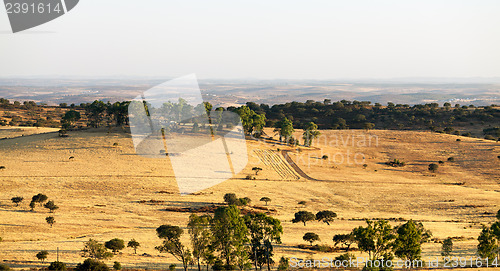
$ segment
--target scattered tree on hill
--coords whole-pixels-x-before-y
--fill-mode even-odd
[[[235,205],[237,203],[238,199],[236,195],[237,194],[232,193],[228,193],[224,195],[224,201],[229,205]]]
[[[198,266],[198,271],[201,271],[201,260],[204,260],[208,267],[209,258],[211,255],[211,250],[210,246],[211,240],[210,223],[212,218],[208,215],[199,216],[195,214],[191,214],[189,218],[188,226],[188,230],[190,237],[193,250],[192,254],[194,259]]]
[[[452,239],[448,237],[448,238],[443,241],[441,251],[441,255],[444,257],[449,257],[451,254],[453,250],[453,243]]]
[[[56,222],[54,217],[52,216],[48,216],[50,217],[46,217],[46,221],[50,226],[50,227],[54,226],[52,225],[55,224],[55,222]]]
[[[388,222],[384,220],[374,221],[366,220],[367,226],[365,227],[360,226],[352,231],[355,240],[360,250],[369,254],[369,259],[373,261],[378,260],[385,261],[394,259],[391,250],[393,243],[393,241],[396,237],[394,233],[392,228]]]
[[[266,204],[267,207],[268,203],[269,202],[272,200],[268,197],[263,197],[259,200],[262,201],[264,201]]]
[[[316,214],[316,220],[321,221],[327,224],[329,226],[331,221],[332,223],[337,216],[337,215],[335,212],[326,210],[327,211],[321,211]]]
[[[66,264],[62,262],[56,261],[54,261],[49,265],[48,270],[55,271],[66,271],[67,269]]]
[[[109,271],[109,267],[104,263],[94,259],[87,259],[82,263],[77,264],[76,268],[74,269],[77,271]]]
[[[259,171],[262,171],[262,168],[258,167],[253,167],[252,170],[253,171],[255,172],[255,175],[258,175]]]
[[[123,249],[125,247],[124,240],[116,238],[115,238],[105,242],[105,247],[111,250],[115,254],[119,251]]]
[[[273,243],[281,244],[281,236],[283,233],[283,229],[279,220],[262,213],[251,213],[244,216],[245,222],[250,234],[251,248],[250,259],[254,261],[255,267],[259,266],[261,270],[264,264],[267,264],[268,271],[272,270],[270,266],[274,263],[273,258]]]
[[[159,238],[164,240],[162,245],[155,248],[160,252],[164,252],[169,253],[182,263],[185,271],[187,271],[188,266],[189,262],[189,258],[191,257],[191,252],[181,243],[180,238],[183,232],[181,228],[177,226],[167,225],[162,225],[156,229],[157,234]]]
[[[411,220],[404,224],[396,227],[397,236],[394,243],[394,249],[395,255],[404,260],[408,260],[411,262],[421,258],[421,253],[422,233],[421,229]]]
[[[500,209],[499,209],[496,215],[496,217],[499,221],[500,219]]]
[[[75,122],[81,119],[81,116],[79,112],[74,110],[70,110],[66,112],[62,119],[62,128],[65,129],[70,129],[73,127],[74,123]]]
[[[432,163],[428,166],[429,171],[433,172],[434,173],[439,168],[438,164]]]
[[[333,236],[333,241],[335,246],[337,246],[339,243],[346,247],[346,252],[348,252],[350,248],[350,247],[355,241],[354,237],[352,233],[348,233],[350,234],[337,234]]]
[[[15,206],[17,207],[19,206],[19,202],[20,203],[25,199],[22,197],[14,197],[10,200],[17,205]]]
[[[29,206],[31,210],[31,211],[35,211],[34,210],[36,206],[35,202],[31,201],[29,205]]]
[[[316,217],[313,213],[306,211],[300,211],[294,214],[295,217],[292,221],[292,223],[296,223],[301,222],[306,226],[306,222],[315,220],[316,218]]]
[[[316,233],[310,232],[306,233],[305,233],[303,237],[303,240],[307,242],[311,242],[310,243],[312,247],[313,242],[318,241],[320,240],[319,236]]]
[[[82,257],[86,257],[98,260],[109,259],[113,257],[113,255],[111,252],[107,251],[107,248],[103,245],[105,244],[100,243],[93,239],[89,239],[89,241],[85,242],[84,247],[81,252]]]
[[[42,251],[41,251],[36,254],[36,258],[42,262],[43,263],[47,257],[48,256],[48,252],[44,250]]]
[[[44,204],[44,207],[50,210],[50,213],[54,212],[56,210],[60,208],[56,205],[55,205],[54,201],[51,200],[49,201],[48,202]]]
[[[289,119],[285,117],[280,121],[275,124],[275,132],[278,132],[280,142],[284,141],[283,140],[284,137],[286,143],[287,141],[288,143],[289,138],[291,138],[294,131],[293,124]]]
[[[243,269],[247,268],[249,264],[247,247],[244,246],[248,241],[247,234],[248,236],[248,230],[243,219],[240,215],[239,209],[235,206],[231,205],[232,206],[220,207],[215,211],[213,222],[211,225],[211,230],[213,238],[213,243],[212,245],[215,251],[219,252],[219,260],[225,261],[226,269],[230,269],[236,267]]]
[[[320,134],[320,130],[319,132],[318,127],[314,122],[308,122],[304,128],[303,138],[304,140],[304,145],[310,147],[308,146],[312,146],[313,140],[317,138]]]
[[[499,246],[497,242],[497,238],[494,233],[493,230],[487,227],[483,227],[483,228],[478,238],[477,253],[480,257],[484,259],[487,258],[492,259],[496,257],[499,249]]]
[[[134,249],[134,254],[137,254],[137,248],[140,247],[140,243],[135,240],[136,239],[132,239],[128,242],[127,247],[129,247]]]
[[[41,207],[43,203],[44,202],[48,200],[48,197],[45,195],[40,193],[32,197],[32,202],[39,203]]]

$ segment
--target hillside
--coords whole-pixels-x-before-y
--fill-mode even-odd
[[[200,207],[220,204],[225,193],[235,193],[241,197],[250,197],[252,206],[265,206],[259,199],[266,196],[272,199],[268,207],[277,210],[271,214],[281,220],[284,228],[283,243],[276,248],[276,257],[311,257],[311,251],[299,249],[296,245],[303,244],[302,235],[309,231],[318,233],[322,244],[332,245],[332,235],[339,233],[347,233],[357,226],[364,225],[364,218],[389,218],[393,226],[409,219],[422,221],[438,240],[456,236],[455,249],[460,256],[474,256],[481,223],[494,222],[494,214],[500,207],[500,143],[494,141],[428,132],[373,130],[346,130],[324,131],[312,148],[300,147],[300,153],[273,140],[248,140],[249,163],[245,169],[232,179],[194,195],[180,196],[168,159],[150,159],[135,155],[130,135],[118,129],[94,129],[69,132],[69,137],[61,138],[55,133],[50,133],[5,139],[0,142],[0,166],[6,167],[0,171],[0,211],[2,218],[0,225],[0,235],[3,239],[0,248],[0,258],[14,268],[45,267],[34,256],[41,249],[50,251],[48,262],[55,260],[55,252],[58,247],[60,260],[74,265],[84,259],[78,254],[90,237],[103,242],[117,237],[126,240],[134,238],[141,243],[137,256],[128,247],[108,262],[119,261],[125,267],[167,269],[168,265],[177,261],[168,254],[161,254],[153,248],[161,243],[155,232],[156,227],[167,223],[185,227],[189,213],[165,211],[165,208]],[[305,228],[301,223],[290,223],[294,213],[300,210],[312,211],[334,210],[339,216],[331,226],[318,222],[309,222]],[[53,214],[56,222],[52,228],[44,222],[49,212],[38,205],[33,213],[28,206],[31,196],[43,192],[61,208]],[[423,257],[439,255],[441,243],[425,243],[423,247]],[[291,169],[281,154],[286,150],[290,157],[303,172]],[[384,163],[394,159],[404,160],[407,165],[403,167],[389,167]],[[255,175],[251,169],[256,166],[263,168],[254,181],[245,179],[246,175]],[[444,160],[436,173],[429,173],[427,165]],[[18,208],[9,199],[20,195],[25,199]],[[341,253],[317,253],[312,257],[335,256]],[[306,201],[305,206],[299,205],[298,201]],[[301,132],[297,130],[295,136],[300,138]],[[272,130],[267,128],[266,133],[272,135]],[[446,161],[450,157],[455,157],[453,162]]]

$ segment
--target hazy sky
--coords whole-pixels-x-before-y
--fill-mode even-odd
[[[360,78],[431,77],[500,77],[500,0],[467,1],[453,0],[422,0],[416,1],[394,0],[297,1],[241,0],[216,1],[198,0],[80,0],[79,4],[67,14],[51,22],[24,32],[12,34],[5,9],[0,7],[0,77],[45,75],[56,76],[97,76],[102,77],[118,75],[143,76],[180,76],[195,72],[199,78],[326,79]]]

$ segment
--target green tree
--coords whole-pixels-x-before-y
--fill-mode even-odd
[[[496,217],[499,221],[500,219],[500,209],[499,209],[496,215]]]
[[[55,222],[56,222],[54,217],[52,216],[48,216],[50,217],[46,217],[46,221],[50,226],[50,227],[54,226],[52,225],[55,224]]]
[[[480,257],[484,259],[487,258],[491,259],[495,258],[497,253],[498,253],[499,248],[496,236],[493,232],[493,230],[487,227],[483,227],[483,228],[478,238],[477,253]]]
[[[121,270],[122,268],[121,264],[119,262],[115,261],[113,265],[113,269],[116,270]]]
[[[14,197],[10,200],[15,204],[16,204],[16,208],[17,207],[19,206],[19,202],[20,203],[25,199],[22,197]]]
[[[69,129],[73,127],[74,123],[75,122],[81,119],[81,115],[78,111],[72,110],[70,110],[66,112],[62,119],[62,128],[65,129]]]
[[[259,200],[262,201],[264,201],[266,204],[267,207],[268,203],[269,202],[272,200],[268,197],[263,197]]]
[[[270,265],[275,262],[272,260],[273,254],[273,243],[281,244],[281,236],[283,233],[283,229],[279,220],[267,215],[263,213],[250,213],[244,216],[246,226],[250,233],[252,249],[250,256],[251,260],[254,260],[255,267],[259,266],[261,269],[264,264],[267,264],[268,270],[271,271]]]
[[[62,262],[56,261],[54,261],[49,265],[48,270],[57,271],[66,271],[67,269],[66,264]]]
[[[449,257],[451,254],[453,250],[453,243],[452,239],[448,237],[448,238],[443,241],[441,251],[441,255],[444,257]]]
[[[289,259],[283,256],[280,259],[277,270],[281,271],[288,270],[289,268]]]
[[[137,254],[137,248],[140,247],[140,243],[135,240],[136,239],[132,239],[128,242],[127,247],[129,247],[134,249],[134,254]]]
[[[301,222],[306,226],[306,222],[315,220],[316,218],[316,217],[313,213],[306,211],[300,211],[294,214],[295,217],[292,221],[292,223],[296,223]]]
[[[47,257],[49,253],[47,253],[49,252],[44,250],[42,251],[41,251],[36,254],[36,258],[42,262],[43,263]]]
[[[304,234],[303,239],[304,241],[309,242],[310,242],[310,243],[312,247],[313,242],[318,241],[320,241],[319,235],[315,234],[317,233],[310,232],[308,232]]]
[[[116,238],[115,238],[105,242],[105,247],[111,250],[115,254],[119,251],[123,249],[125,246],[124,240]]]
[[[389,260],[393,258],[391,250],[393,241],[396,237],[394,233],[392,228],[388,222],[384,220],[379,220],[374,222],[366,219],[367,226],[365,227],[360,226],[357,228],[353,229],[352,233],[357,244],[360,250],[369,254],[369,259],[373,261],[378,260]]]
[[[408,260],[412,262],[417,259],[421,258],[422,231],[416,225],[412,220],[411,220],[406,223],[397,227],[396,229],[397,235],[396,239],[394,243],[394,251],[395,255],[404,260]]]
[[[87,105],[85,108],[87,114],[88,120],[88,126],[96,128],[100,127],[107,111],[107,105],[102,101],[97,101],[97,100],[92,103]]]
[[[44,204],[44,207],[48,209],[49,209],[50,213],[52,213],[56,210],[60,208],[54,203],[55,202],[51,200]]]
[[[236,205],[238,200],[237,196],[235,195],[237,194],[231,193],[226,193],[224,196],[224,201],[229,205]]]
[[[332,223],[337,216],[337,215],[335,212],[326,210],[325,211],[321,211],[316,214],[316,220],[321,221],[327,224],[328,225],[330,225],[331,221]]]
[[[74,269],[77,271],[109,271],[109,267],[105,264],[104,263],[97,260],[91,259],[87,259],[82,263],[77,264],[76,268]]]
[[[283,137],[285,140],[285,142],[289,142],[287,141],[291,138],[294,131],[293,125],[292,121],[285,117],[280,121],[275,124],[275,132],[278,132],[280,142],[283,141]]]
[[[156,229],[157,235],[159,238],[164,240],[162,245],[155,248],[160,252],[164,252],[169,253],[182,263],[185,271],[187,271],[190,255],[191,257],[191,252],[181,243],[180,238],[183,233],[183,231],[180,227],[176,226],[168,225],[162,225]]]
[[[351,245],[355,242],[354,235],[351,233],[347,234],[337,234],[333,236],[333,241],[335,246],[338,246],[336,245],[341,244],[346,247],[346,252],[348,252],[350,248]]]
[[[242,269],[248,268],[248,252],[245,245],[248,241],[247,234],[248,234],[248,230],[238,208],[233,205],[225,207],[219,207],[215,212],[213,222],[211,225],[211,230],[213,238],[213,247],[219,254],[219,259],[224,260],[226,265],[226,269],[231,269],[236,266]]]
[[[97,260],[102,260],[109,259],[113,257],[113,255],[111,252],[107,251],[107,248],[103,245],[105,244],[100,243],[93,239],[89,239],[89,241],[85,242],[84,247],[81,251],[81,256],[91,258]]]
[[[308,122],[304,128],[304,134],[303,132],[304,145],[307,146],[311,146],[313,142],[313,140],[320,136],[320,131],[318,130],[318,126],[313,122],[309,122],[309,124]]]
[[[192,254],[198,266],[198,271],[201,271],[201,260],[203,259],[208,266],[208,259],[211,252],[210,243],[211,245],[211,240],[210,223],[212,218],[208,215],[199,216],[195,214],[191,214],[189,218],[188,226],[188,230],[190,237],[193,250]]]

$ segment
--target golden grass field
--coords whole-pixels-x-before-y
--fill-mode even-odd
[[[323,131],[314,148],[290,149],[276,142],[248,140],[249,163],[245,169],[232,179],[194,195],[180,196],[168,159],[153,159],[136,156],[130,135],[119,129],[111,131],[104,129],[70,132],[69,138],[60,138],[56,132],[0,140],[0,166],[6,166],[0,173],[0,236],[4,239],[0,246],[0,260],[15,268],[47,267],[36,259],[35,254],[41,250],[49,251],[48,263],[55,260],[58,247],[60,260],[73,265],[84,260],[79,254],[84,242],[91,238],[101,241],[119,238],[127,241],[134,238],[142,244],[135,256],[131,248],[126,248],[107,263],[118,261],[127,268],[167,269],[168,265],[177,261],[169,255],[159,253],[153,248],[162,242],[156,237],[155,229],[162,224],[173,224],[185,228],[189,213],[166,212],[165,207],[190,207],[222,202],[224,193],[235,193],[240,197],[251,197],[251,205],[264,206],[259,200],[264,195],[273,199],[268,206],[278,211],[272,215],[281,220],[284,228],[283,243],[276,246],[276,260],[281,256],[319,259],[325,256],[333,257],[339,254],[314,253],[296,247],[305,243],[301,238],[306,231],[318,233],[323,244],[333,245],[332,238],[334,234],[350,232],[354,227],[365,224],[364,218],[398,218],[419,220],[440,240],[449,237],[464,237],[454,242],[455,256],[475,257],[476,239],[483,224],[495,221],[494,215],[500,206],[500,144],[493,141],[426,132],[375,130],[371,131],[351,130]],[[282,159],[279,167],[264,163],[257,153],[264,151],[281,158],[281,150],[290,150],[289,155],[309,178],[284,178],[280,170],[289,166]],[[317,211],[330,209],[340,216],[331,226],[318,222],[309,222],[307,226],[291,223],[294,213],[300,210]],[[53,215],[57,221],[52,228],[44,221],[49,214],[45,208],[38,207],[32,213],[28,206],[32,196],[43,192],[60,207]],[[439,256],[441,243],[425,243],[423,247],[423,257]],[[408,164],[404,167],[390,167],[383,164],[390,159],[400,159]],[[428,163],[446,161],[435,174],[427,170]],[[251,168],[257,166],[264,168],[254,180],[246,180],[245,176],[254,174]],[[9,199],[20,195],[25,199],[18,208]],[[139,202],[142,200],[165,201],[157,204]],[[455,162],[447,162],[447,157],[454,157]],[[298,201],[307,201],[305,206],[299,205]],[[296,131],[296,137],[301,138],[301,131]],[[188,243],[187,230],[183,240]],[[391,220],[392,225],[403,223]],[[326,154],[329,159],[320,159]],[[0,131],[5,134],[14,131]],[[266,133],[272,135],[270,128]]]

